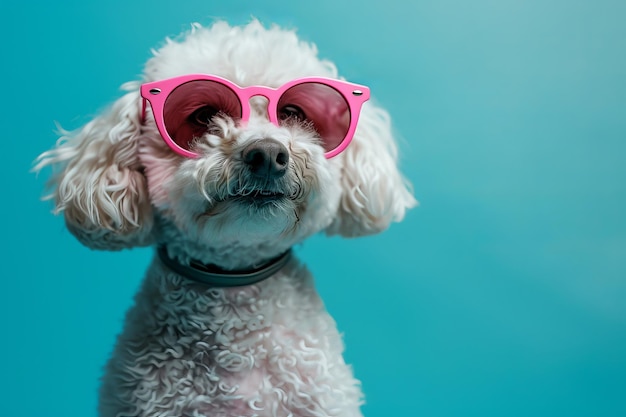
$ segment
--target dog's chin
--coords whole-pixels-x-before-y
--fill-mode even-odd
[[[291,199],[278,195],[272,195],[258,196],[248,195],[246,196],[233,196],[216,203],[205,212],[199,224],[206,233],[211,236],[211,240],[217,240],[224,244],[231,242],[246,242],[246,244],[266,244],[277,239],[284,239],[297,233],[300,220],[298,207]]]

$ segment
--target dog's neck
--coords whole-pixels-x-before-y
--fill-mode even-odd
[[[257,267],[243,270],[226,270],[212,264],[206,264],[192,260],[188,266],[169,256],[166,247],[160,246],[157,250],[158,257],[164,265],[174,272],[188,279],[213,287],[232,287],[252,285],[260,282],[268,278],[277,272],[291,259],[292,253],[291,249],[276,257]]]

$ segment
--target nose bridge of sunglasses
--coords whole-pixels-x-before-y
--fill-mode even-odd
[[[256,116],[257,117],[265,117],[269,119],[269,103],[270,103],[269,99],[266,95],[262,94],[256,94],[249,97],[248,101],[250,108],[251,113],[250,116],[252,117]]]

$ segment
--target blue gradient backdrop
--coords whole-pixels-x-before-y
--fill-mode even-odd
[[[111,253],[94,252],[80,246],[50,212],[50,205],[38,201],[48,172],[39,179],[28,172],[33,159],[56,141],[54,120],[69,128],[77,128],[120,95],[118,86],[138,76],[151,48],[197,21],[206,24],[216,17],[243,24],[252,16],[298,29],[303,38],[317,43],[322,56],[334,60],[345,78],[369,84],[377,101],[388,108],[402,137],[402,165],[422,205],[383,235],[357,240],[313,238],[297,250],[317,277],[319,289],[345,336],[348,357],[367,394],[366,416],[626,416],[626,1],[480,0],[313,2],[257,1],[112,1],[98,2],[4,2],[0,7],[2,40],[2,139],[5,151],[1,171],[2,263],[0,285],[1,416],[95,416],[97,380],[152,251],[148,249]]]

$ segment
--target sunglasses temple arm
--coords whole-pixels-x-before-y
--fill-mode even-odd
[[[142,125],[145,124],[146,118],[146,112],[147,100],[144,98],[142,98],[142,102],[141,117],[141,123]]]

